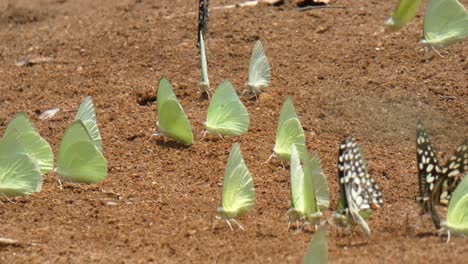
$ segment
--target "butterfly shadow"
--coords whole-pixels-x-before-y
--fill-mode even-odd
[[[190,145],[186,145],[172,140],[167,141],[163,138],[157,138],[155,141],[157,145],[163,148],[181,149],[186,149],[190,148]]]

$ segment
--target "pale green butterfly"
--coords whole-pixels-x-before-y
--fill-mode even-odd
[[[250,61],[248,76],[247,89],[248,92],[257,95],[263,92],[263,90],[270,85],[271,72],[270,74],[270,66],[263,47],[262,43],[258,40],[255,45],[253,49]]]
[[[255,193],[252,176],[247,167],[241,153],[239,144],[235,143],[233,146],[229,156],[224,176],[222,196],[221,207],[216,208],[219,215],[218,219],[224,219],[232,230],[231,221],[237,224],[243,231],[244,227],[236,220],[241,217],[251,210],[255,202]]]
[[[229,80],[225,80],[218,87],[209,105],[208,109],[207,120],[205,124],[206,130],[210,133],[221,135],[236,136],[241,135],[247,132],[250,124],[249,115],[247,109],[240,100],[239,97],[235,91],[233,86]]]
[[[210,95],[210,87],[208,75],[207,60],[205,47],[204,42],[204,37],[201,31],[200,32],[200,53],[201,73],[201,80],[199,85],[202,93],[206,93],[209,98]]]
[[[94,143],[85,126],[81,120],[75,120],[72,124],[65,132],[59,147],[56,172],[63,180],[78,183],[95,183],[103,181],[107,176],[107,163],[102,153]]]
[[[329,205],[329,190],[326,178],[322,171],[319,158],[317,154],[313,153],[311,158],[307,155],[304,159],[304,168],[301,167],[299,155],[296,146],[292,145],[290,170],[291,168],[291,207],[288,211],[289,221],[288,226],[291,221],[305,221],[306,224],[319,225],[322,215],[321,210],[327,209]]]
[[[461,41],[468,36],[468,14],[463,5],[458,0],[428,0],[424,18],[424,39],[421,41],[424,46],[432,48],[443,48]]]
[[[36,130],[33,125],[24,112],[18,112],[13,118],[8,125],[5,131],[3,138],[14,137],[21,145],[25,153],[28,154],[31,159],[36,162],[40,169],[42,174],[45,174],[53,170],[53,152],[50,146],[46,140],[42,138]]]
[[[277,129],[275,145],[273,150],[276,157],[283,161],[288,161],[290,160],[292,145],[295,144],[300,158],[304,158],[307,152],[305,144],[305,137],[303,129],[301,125],[298,117],[295,110],[291,97],[287,97],[282,106],[278,125]]]
[[[447,214],[447,220],[441,223],[441,226],[448,231],[449,240],[451,234],[455,235],[468,236],[468,174],[465,174],[463,178],[453,193],[451,199],[449,203]]]
[[[76,115],[74,120],[81,120],[85,126],[92,140],[99,150],[102,151],[102,139],[101,135],[97,126],[97,122],[96,115],[94,107],[91,96],[87,96],[82,102]]]
[[[10,132],[7,137],[3,137],[0,143],[0,194],[7,196],[19,196],[31,194],[31,193],[40,191],[42,187],[42,180],[40,168],[37,164],[29,155],[25,153],[21,143],[18,141],[17,136]]]
[[[382,193],[378,185],[368,173],[367,166],[361,149],[354,138],[345,138],[341,143],[339,148],[338,167],[338,177],[340,185],[340,199],[334,217],[335,222],[346,227],[350,224],[358,225],[366,235],[370,235],[370,229],[366,221],[370,216],[372,210],[381,207],[383,203]]]
[[[396,8],[393,14],[385,23],[386,26],[393,30],[398,30],[402,28],[413,19],[417,12],[421,3],[421,0],[399,0],[398,6]]]
[[[328,263],[328,256],[327,229],[326,225],[322,225],[314,235],[313,239],[312,239],[308,248],[306,254],[303,259],[303,264],[324,264]]]
[[[162,77],[159,82],[157,96],[157,114],[158,118],[157,125],[162,134],[173,139],[178,142],[187,145],[193,144],[193,135],[191,126],[188,119],[179,102],[168,79],[166,77]]]

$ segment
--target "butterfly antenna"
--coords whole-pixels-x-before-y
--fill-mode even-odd
[[[264,164],[268,163],[274,156],[274,153],[272,153],[267,160],[267,161],[264,162]]]

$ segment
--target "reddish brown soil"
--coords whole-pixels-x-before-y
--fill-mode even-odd
[[[42,192],[10,202],[4,199],[0,211],[1,219],[0,236],[19,240],[20,246],[0,247],[0,263],[78,263],[93,262],[108,263],[185,262],[208,263],[299,263],[311,238],[311,233],[288,231],[286,214],[289,204],[289,173],[277,160],[264,164],[272,152],[280,106],[288,94],[293,97],[306,133],[308,149],[318,151],[329,180],[333,209],[338,199],[337,164],[338,143],[344,135],[353,134],[364,148],[370,171],[383,190],[385,205],[370,218],[372,234],[368,240],[354,230],[349,234],[329,227],[329,257],[332,262],[349,263],[460,263],[468,258],[468,242],[459,238],[452,238],[449,243],[438,237],[429,220],[416,227],[419,210],[414,198],[417,194],[415,146],[415,126],[418,119],[423,120],[441,159],[445,159],[467,134],[468,91],[466,42],[452,46],[444,57],[422,51],[419,42],[422,35],[422,15],[400,33],[386,34],[383,30],[383,22],[391,12],[395,1],[337,1],[344,9],[326,9],[298,12],[288,6],[280,8],[263,6],[211,11],[207,44],[210,79],[214,87],[224,79],[230,79],[241,93],[246,79],[250,50],[259,37],[263,42],[272,67],[272,85],[259,101],[244,100],[251,116],[251,126],[247,135],[222,140],[213,135],[199,142],[208,103],[198,94],[199,60],[196,45],[197,1],[167,0],[80,0],[8,0],[0,2],[0,133],[16,111],[26,111],[56,152],[65,128],[70,125],[81,100],[88,94],[94,97],[110,175],[102,184],[81,187],[69,186],[61,190],[53,174],[46,176]],[[220,203],[224,167],[233,142],[240,142],[243,155],[254,178],[257,199],[255,208],[241,220],[247,230],[233,232],[221,221],[212,229],[215,209]],[[183,147],[167,139],[149,138],[155,131],[156,113],[155,98],[157,82],[162,75],[169,77],[193,127],[197,139],[191,147]],[[18,67],[14,63],[23,56],[35,56],[46,60],[29,67]],[[57,106],[62,110],[51,120],[44,121],[37,119],[37,113]],[[213,0],[212,7],[237,1]]]

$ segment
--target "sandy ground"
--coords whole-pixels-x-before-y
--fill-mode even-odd
[[[293,97],[306,134],[308,149],[318,151],[331,188],[331,207],[335,208],[338,197],[337,168],[338,144],[344,135],[353,135],[363,147],[371,174],[383,190],[385,205],[370,218],[371,236],[368,240],[355,230],[346,231],[329,227],[329,258],[332,263],[459,263],[468,258],[468,242],[454,237],[447,243],[436,235],[435,230],[427,219],[417,226],[419,208],[414,199],[418,191],[415,146],[415,127],[418,119],[423,121],[441,160],[445,160],[467,135],[468,118],[467,44],[460,43],[449,48],[447,55],[440,57],[434,52],[425,53],[419,42],[422,36],[422,13],[403,31],[391,34],[384,33],[383,23],[390,14],[396,1],[337,1],[345,9],[325,9],[297,12],[291,6],[238,8],[211,12],[206,43],[211,84],[215,87],[225,79],[230,79],[240,94],[244,88],[251,49],[258,38],[262,40],[272,67],[272,85],[259,101],[243,99],[251,117],[251,126],[247,135],[222,139],[212,135],[200,141],[209,101],[200,99],[198,84],[200,76],[197,43],[197,1],[167,0],[74,0],[1,0],[0,8],[0,134],[16,111],[26,111],[44,138],[48,140],[56,153],[65,128],[70,125],[81,100],[88,95],[93,95],[110,174],[103,183],[89,186],[68,186],[61,190],[53,173],[46,176],[42,192],[10,202],[4,199],[0,211],[0,236],[18,240],[21,245],[0,247],[0,263],[19,263],[172,263],[179,262],[212,263],[299,263],[311,238],[312,233],[287,231],[287,212],[289,205],[289,172],[277,160],[264,164],[272,152],[280,106],[288,94]],[[213,228],[215,208],[220,204],[224,167],[233,142],[239,142],[246,162],[254,178],[257,199],[254,210],[240,220],[247,230],[233,232],[221,221]],[[192,124],[196,141],[191,147],[185,147],[160,137],[149,138],[156,130],[156,87],[161,75],[169,78]],[[50,120],[39,120],[36,114],[54,107],[61,108],[60,112]],[[233,3],[237,1],[212,0],[211,6]],[[16,66],[25,58],[35,64],[24,67]]]

